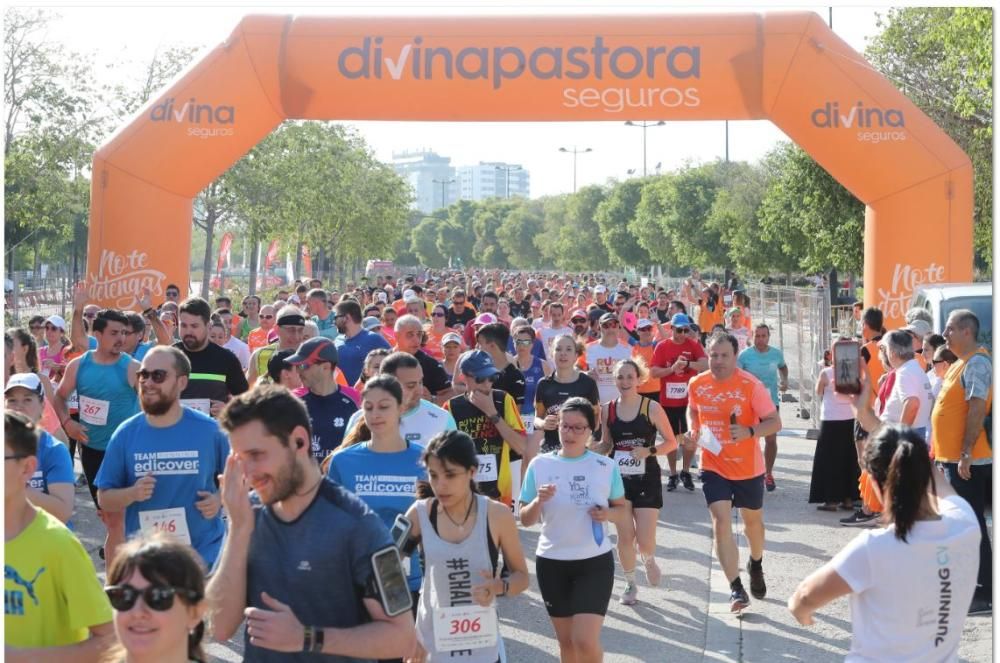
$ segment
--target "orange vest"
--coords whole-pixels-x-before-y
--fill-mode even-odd
[[[932,438],[932,447],[935,459],[944,462],[958,462],[960,458],[967,414],[969,409],[961,379],[967,366],[968,359],[974,354],[980,353],[990,358],[990,354],[981,346],[974,352],[962,357],[950,367],[942,381],[942,385],[931,414]],[[992,453],[984,430],[981,426],[971,452],[973,460],[991,457]],[[986,397],[986,413],[990,413],[992,400],[992,386]]]
[[[870,358],[866,364],[869,376],[869,383],[871,387],[871,393],[869,406],[873,405],[878,391],[879,381],[885,371],[879,356],[879,341],[873,340],[863,344],[863,349],[867,349]]]

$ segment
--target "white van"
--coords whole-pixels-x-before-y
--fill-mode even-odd
[[[911,301],[911,307],[918,307],[926,309],[930,312],[933,320],[933,331],[941,333],[951,312],[957,309],[969,309],[976,315],[980,323],[979,342],[985,346],[992,352],[993,296],[993,283],[968,283],[938,284],[918,287]]]

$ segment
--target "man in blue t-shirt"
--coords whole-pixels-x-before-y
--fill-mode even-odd
[[[284,361],[296,367],[303,384],[309,390],[302,398],[306,405],[309,415],[312,433],[310,447],[311,454],[320,462],[341,445],[346,429],[347,423],[358,408],[354,401],[340,390],[335,377],[335,371],[338,361],[338,350],[331,340],[320,335],[302,343],[295,352]]]
[[[769,346],[770,328],[764,323],[755,326],[753,346],[741,351],[737,359],[739,367],[757,377],[767,388],[776,407],[780,406],[779,389],[782,393],[787,390],[788,380],[788,369],[781,349]],[[773,468],[777,453],[777,434],[765,436],[765,487],[770,492],[776,488],[773,476]]]
[[[125,512],[125,534],[165,532],[192,546],[210,569],[218,556],[225,530],[220,511],[221,499],[216,486],[216,477],[223,471],[229,447],[226,437],[213,418],[180,404],[180,395],[187,385],[192,365],[184,353],[172,346],[157,346],[146,354],[138,375],[142,412],[123,422],[113,434],[96,480],[99,499],[104,510]],[[109,550],[108,559],[113,559],[114,552]]]
[[[27,498],[35,505],[42,508],[63,522],[68,524],[74,510],[75,478],[72,461],[66,446],[38,426],[44,412],[44,388],[38,375],[33,373],[21,373],[10,376],[4,388],[5,408],[25,415],[38,430],[37,467],[28,482]]]
[[[211,635],[220,642],[232,638],[246,617],[244,661],[251,663],[333,660],[345,662],[408,657],[415,641],[414,622],[409,611],[394,617],[386,616],[374,578],[372,554],[391,545],[388,530],[374,511],[342,486],[323,476],[307,445],[312,433],[305,405],[283,387],[264,384],[231,400],[220,415],[220,423],[229,434],[233,454],[227,461],[221,485],[229,528],[219,563],[207,586],[206,599],[214,608]]]
[[[342,335],[336,339],[336,346],[339,353],[339,364],[349,385],[355,384],[360,377],[364,362],[369,352],[374,349],[379,348],[390,349],[390,345],[381,335],[365,330],[362,326],[362,314],[360,306],[356,301],[346,300],[337,304],[334,309],[337,328]]]

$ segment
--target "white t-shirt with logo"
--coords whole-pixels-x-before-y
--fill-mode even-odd
[[[913,397],[919,398],[919,407],[916,417],[911,425],[912,428],[927,428],[930,424],[930,416],[933,403],[933,398],[929,379],[916,360],[911,359],[895,370],[895,381],[886,402],[881,418],[884,423],[900,423],[906,399]]]
[[[419,405],[402,415],[400,423],[400,432],[404,439],[425,448],[432,438],[439,433],[457,429],[456,423],[452,414],[446,410],[426,400],[421,399]],[[358,410],[349,419],[345,430],[349,433],[361,419],[364,411]]]
[[[616,385],[614,374],[614,367],[617,362],[632,357],[631,347],[619,344],[609,348],[596,341],[586,347],[586,359],[588,368],[598,384],[599,398],[602,404],[620,397],[620,393]]]
[[[979,561],[980,530],[970,505],[960,497],[950,496],[939,501],[941,520],[916,522],[904,542],[897,539],[892,527],[862,532],[829,562],[851,588],[852,640],[846,663],[867,663],[877,661],[935,662],[956,660],[966,614],[975,588]]]

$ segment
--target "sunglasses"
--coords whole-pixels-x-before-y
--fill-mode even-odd
[[[29,457],[25,454],[14,454],[12,455],[4,455],[4,461],[16,460],[20,460]]]
[[[515,344],[519,346],[528,346],[532,345],[533,341],[530,339],[519,339],[515,341]]]
[[[84,318],[92,320],[96,318],[97,313],[91,313],[87,314],[84,314]]]
[[[164,586],[151,585],[141,590],[126,584],[105,587],[105,592],[113,608],[120,612],[127,612],[133,608],[138,598],[142,596],[144,602],[150,609],[160,612],[169,610],[173,607],[175,595],[179,595],[186,598],[193,603],[203,598],[194,590]]]
[[[443,313],[439,312],[434,312],[433,314],[432,312],[432,317],[445,317],[447,316]]]
[[[162,384],[168,376],[168,371],[161,369],[156,369],[151,371],[144,369],[140,369],[137,374],[138,380],[143,381],[151,379],[154,384]]]
[[[179,297],[179,292],[173,291],[167,291],[166,294],[167,297]]]
[[[688,333],[691,329],[684,327],[674,327],[675,332],[680,334],[684,334]]]
[[[271,320],[269,319],[274,319],[275,315],[271,314],[261,314],[259,317],[262,319],[266,319]]]

